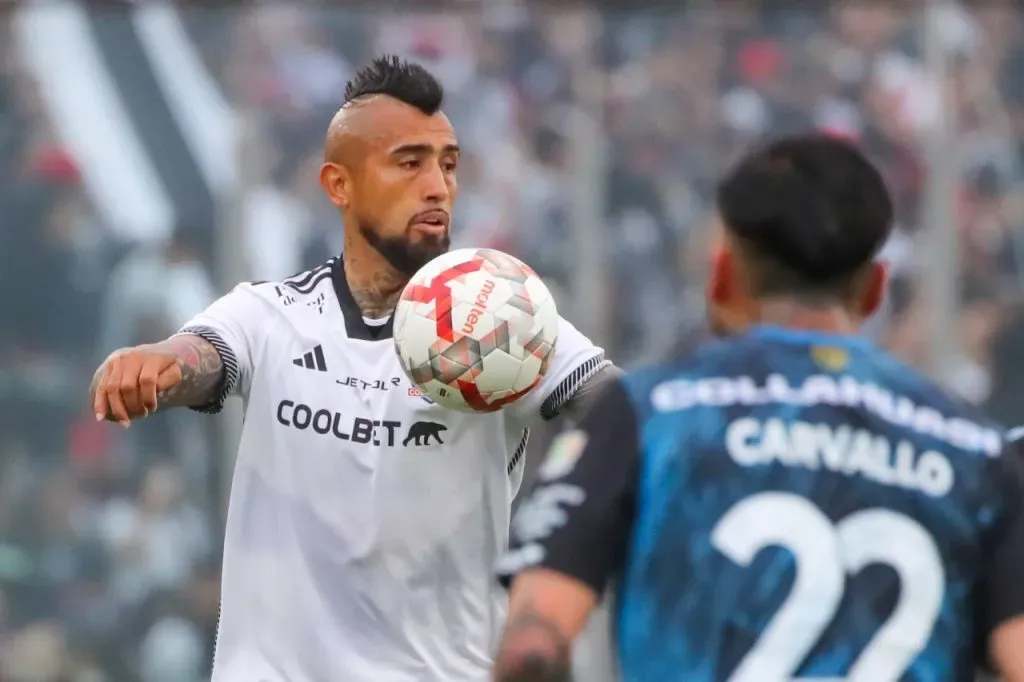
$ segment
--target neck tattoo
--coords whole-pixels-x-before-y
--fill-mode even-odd
[[[345,264],[345,271],[351,293],[363,316],[371,319],[385,317],[393,313],[408,278],[400,275],[390,268],[375,267],[370,273],[361,273],[363,268],[358,259],[346,259]]]

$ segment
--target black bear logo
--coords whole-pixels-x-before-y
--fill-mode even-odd
[[[445,425],[438,423],[426,421],[420,421],[414,423],[410,428],[407,435],[402,444],[407,447],[411,443],[416,446],[424,446],[428,445],[432,436],[439,445],[444,443],[440,434],[448,429]]]

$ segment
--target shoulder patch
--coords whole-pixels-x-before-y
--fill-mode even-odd
[[[546,482],[561,478],[571,473],[582,454],[588,442],[588,436],[583,430],[574,429],[565,432],[556,437],[550,447],[547,455],[538,472],[538,479]]]

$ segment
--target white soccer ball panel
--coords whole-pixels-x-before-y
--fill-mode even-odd
[[[524,283],[536,308],[534,319],[538,321],[539,326],[544,329],[544,333],[557,336],[559,319],[551,293],[539,278],[531,278]]]
[[[393,333],[395,337],[400,336],[413,313],[413,306],[397,306],[393,318]]]
[[[436,322],[414,312],[407,316],[407,321],[401,330],[395,328],[393,333],[416,338],[429,338],[436,335]],[[406,344],[401,347],[400,356],[404,358],[409,365],[416,366],[426,365],[429,361],[429,346],[424,344]]]
[[[491,399],[497,401],[504,400],[514,395],[516,392],[512,390],[502,390],[491,393]]]
[[[427,382],[419,385],[421,392],[436,403],[448,409],[459,411],[472,411],[466,403],[459,391],[453,390],[448,386],[436,380],[431,379]]]
[[[511,386],[514,391],[523,391],[529,388],[541,373],[542,361],[540,358],[528,353],[522,360],[519,365],[518,370],[513,379]]]
[[[402,364],[411,379],[429,399],[455,410],[489,412],[519,399],[534,387],[547,368],[557,340],[559,317],[549,290],[531,269],[509,255],[490,249],[461,249],[440,256],[415,274],[403,293],[395,315],[395,345]]]
[[[532,331],[537,325],[537,321],[533,314],[526,313],[520,310],[506,307],[495,314],[495,317],[501,318],[507,325],[514,345],[521,348],[523,340],[533,337]]]
[[[550,310],[546,309],[537,317],[542,319],[542,323],[538,331],[539,337],[551,344],[551,352],[554,353],[554,344],[558,336],[560,319],[558,315],[554,310],[552,305]]]
[[[423,284],[427,284],[441,273],[472,260],[477,250],[472,248],[464,248],[450,251],[437,257],[421,268],[414,276],[411,281]]]
[[[523,284],[532,302],[542,310],[550,300],[552,302],[552,296],[549,289],[544,284],[539,277],[530,277]]]
[[[512,389],[523,365],[521,360],[513,357],[503,350],[495,349],[484,357],[483,361],[484,369],[475,380],[477,388],[483,393],[493,393]]]

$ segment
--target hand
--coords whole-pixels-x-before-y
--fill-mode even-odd
[[[182,371],[176,354],[165,349],[145,345],[116,351],[107,358],[95,374],[90,389],[90,395],[97,421],[115,421],[128,428],[132,419],[143,417],[156,410],[158,405],[158,394],[176,386],[182,381]]]

